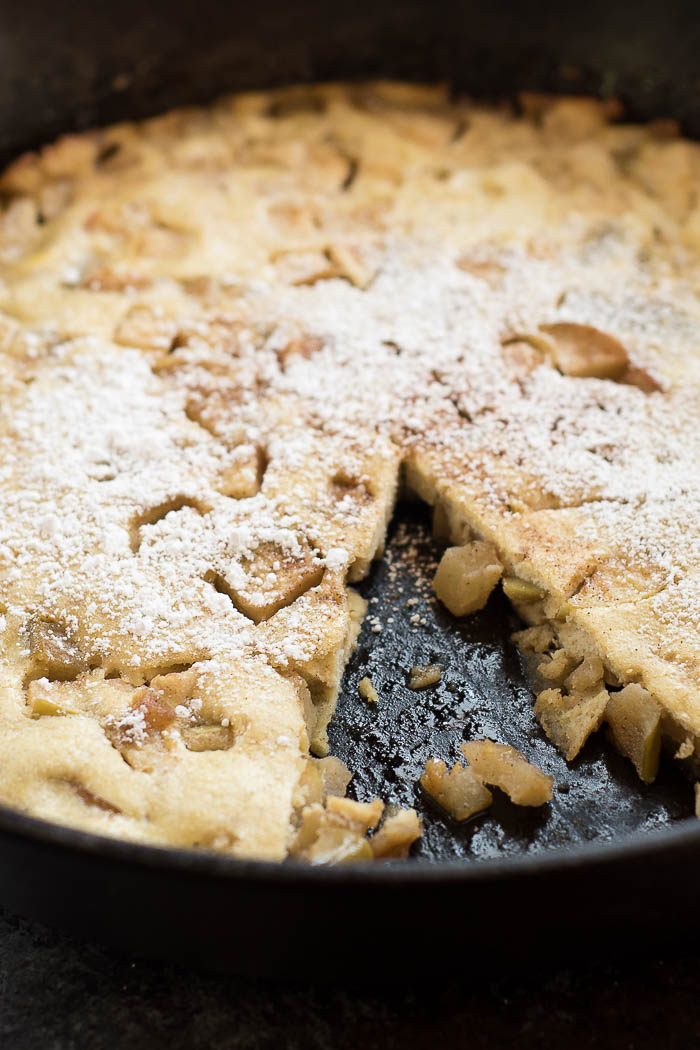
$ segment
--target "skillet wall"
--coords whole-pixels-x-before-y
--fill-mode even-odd
[[[700,136],[700,9],[695,0],[595,0],[568,6],[559,0],[524,3],[513,0],[360,0],[335,5],[326,0],[122,0],[114,4],[91,0],[0,0],[0,163],[66,130],[152,113],[182,103],[205,100],[227,90],[274,85],[290,81],[383,74],[428,79],[447,78],[459,88],[483,96],[505,96],[522,87],[615,95],[624,99],[631,116],[677,116],[688,133]]]

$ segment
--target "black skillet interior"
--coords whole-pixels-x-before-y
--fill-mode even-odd
[[[363,802],[378,794],[389,801],[418,807],[425,815],[425,832],[416,855],[429,858],[494,858],[595,841],[612,841],[626,832],[649,829],[691,815],[693,798],[691,784],[667,761],[653,786],[641,784],[631,764],[609,747],[602,732],[591,738],[576,761],[568,763],[545,738],[532,712],[533,695],[509,635],[520,626],[500,590],[495,592],[484,611],[457,621],[432,596],[431,581],[442,549],[431,537],[428,509],[418,504],[401,504],[394,518],[386,554],[360,589],[370,604],[358,645],[347,669],[337,714],[329,729],[331,752],[342,758],[355,773],[350,792]],[[459,825],[426,799],[417,783],[427,758],[439,757],[451,764],[457,759],[461,740],[486,737],[516,746],[541,768],[554,776],[556,787],[552,803],[540,809],[514,807],[499,791],[493,807],[485,815]],[[438,684],[415,692],[407,686],[411,667],[436,663],[444,669]],[[369,675],[381,699],[374,705],[359,697],[358,682]]]
[[[464,0],[361,0],[334,7],[325,0],[259,0],[253,8],[236,0],[156,0],[105,5],[81,0],[68,4],[0,1],[0,159],[5,160],[64,131],[151,113],[225,92],[302,80],[385,75],[448,80],[458,90],[489,98],[508,98],[521,88],[593,93],[622,98],[631,117],[676,116],[690,134],[700,135],[700,90],[697,69],[700,16],[691,0],[620,2],[592,0],[586,5]],[[603,909],[629,928],[644,901],[658,900],[676,883],[678,868],[700,854],[700,834],[668,832],[605,861],[596,850],[554,853],[552,848],[612,840],[677,821],[691,813],[691,787],[668,763],[654,786],[642,786],[627,763],[596,738],[570,767],[544,740],[532,716],[532,698],[509,637],[515,624],[504,600],[495,597],[484,612],[459,624],[431,601],[428,583],[437,550],[430,537],[425,510],[404,505],[397,515],[387,556],[362,586],[371,610],[348,671],[331,738],[332,749],[357,772],[351,790],[363,800],[378,792],[392,801],[419,805],[427,821],[418,857],[487,861],[463,867],[472,897],[472,922],[510,921],[512,901],[526,884],[532,901],[540,893],[577,894],[579,936]],[[196,959],[203,952],[228,968],[290,972],[296,955],[279,944],[311,948],[309,896],[325,893],[317,872],[305,890],[304,876],[286,867],[275,874],[200,857],[190,868],[182,858],[169,876],[167,858],[153,861],[137,848],[40,828],[36,823],[0,811],[0,901],[71,928],[104,936],[129,949]],[[432,754],[454,761],[460,740],[484,734],[516,745],[556,777],[554,802],[540,811],[520,811],[500,796],[488,815],[458,827],[425,802],[415,784],[423,764]],[[460,877],[452,865],[421,867],[432,890],[440,870],[451,871],[442,906],[425,911],[414,874],[403,885],[400,870],[379,890],[370,875],[331,876],[321,909],[340,922],[337,894],[341,886],[347,918],[362,915],[364,886],[385,903],[374,917],[375,933],[390,930],[398,948],[403,933],[386,908],[387,892],[411,910],[414,934],[447,929]],[[444,665],[441,683],[419,693],[406,686],[410,666],[428,661]],[[208,923],[202,900],[232,893],[236,882],[237,917]],[[369,673],[382,698],[376,709],[358,697],[357,682]],[[522,869],[516,855],[546,852],[542,865]],[[163,903],[186,922],[168,923],[159,904]]]

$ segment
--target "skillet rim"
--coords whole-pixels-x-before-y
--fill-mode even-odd
[[[110,862],[125,863],[151,870],[229,880],[235,882],[255,881],[262,885],[278,884],[300,886],[321,884],[358,886],[475,883],[518,880],[614,865],[619,862],[638,862],[659,857],[672,849],[695,848],[700,856],[700,822],[691,816],[657,828],[631,832],[613,840],[596,841],[519,856],[506,855],[481,860],[458,858],[436,861],[417,858],[398,862],[363,862],[350,865],[316,866],[301,863],[236,858],[209,851],[147,844],[88,832],[32,816],[0,803],[0,835],[73,852],[76,858],[85,854]]]

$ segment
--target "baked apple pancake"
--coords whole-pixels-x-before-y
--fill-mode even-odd
[[[18,160],[0,178],[0,800],[40,817],[123,838],[220,850],[238,856],[323,862],[405,856],[422,829],[417,813],[344,797],[352,773],[328,752],[327,728],[367,605],[354,587],[380,555],[399,490],[433,506],[435,533],[447,546],[433,582],[437,598],[457,617],[479,610],[500,586],[525,623],[517,638],[536,684],[535,717],[569,761],[602,724],[645,781],[654,779],[663,740],[692,770],[700,729],[700,354],[699,345],[700,149],[667,124],[619,124],[614,106],[590,100],[525,96],[517,113],[454,100],[443,87],[383,83],[302,87],[226,98],[212,106],[68,137]],[[426,774],[429,791],[461,814],[484,810],[494,784],[529,806],[551,797],[550,780],[501,742],[470,741],[453,770],[433,764]],[[416,689],[439,679],[417,667]]]

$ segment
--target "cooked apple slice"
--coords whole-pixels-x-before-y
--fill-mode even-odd
[[[544,596],[544,592],[534,584],[528,581],[515,577],[504,577],[503,582],[503,590],[507,598],[511,601],[517,604],[529,604],[542,599]]]
[[[536,670],[544,679],[561,685],[570,673],[575,662],[567,650],[561,648],[556,650],[548,657],[538,664]]]
[[[323,575],[323,566],[316,552],[302,536],[297,544],[298,550],[288,549],[275,542],[263,542],[249,555],[243,555],[226,571],[219,573],[212,571],[205,577],[219,592],[227,595],[237,610],[257,624],[267,620],[321,582]]]
[[[546,689],[537,696],[534,712],[547,736],[564,755],[567,761],[573,760],[578,754],[591,733],[597,730],[602,723],[609,695],[606,689],[601,686],[588,691],[564,695],[560,689]]]
[[[433,587],[438,598],[454,616],[463,616],[483,608],[502,574],[502,567],[494,547],[489,543],[477,540],[464,546],[448,548],[443,554],[433,581]]]
[[[319,802],[306,806],[302,812],[300,827],[290,853],[314,864],[333,864],[372,860],[374,855],[366,836],[367,831],[376,827],[383,813],[384,805],[378,798],[369,803],[360,803],[350,799],[330,795],[326,800],[325,809]]]
[[[568,676],[565,683],[568,690],[572,693],[579,693],[596,688],[604,680],[604,665],[598,656],[586,656],[583,660]]]
[[[430,759],[426,762],[425,771],[419,780],[423,788],[454,820],[462,821],[487,808],[492,804],[493,796],[473,770],[458,763],[448,770],[445,762],[438,759]]]
[[[475,775],[486,783],[498,787],[507,794],[515,804],[526,806],[539,806],[551,800],[552,795],[553,779],[528,761],[522,753],[513,747],[486,739],[467,742],[461,745],[461,749]]]
[[[415,809],[396,808],[393,812],[388,812],[382,825],[369,841],[375,859],[406,859],[412,844],[421,837],[423,828],[422,822]]]
[[[41,678],[29,682],[27,689],[27,697],[33,716],[61,716],[81,713],[79,707],[74,704],[66,703],[62,692],[55,687],[60,683],[54,683],[45,678]]]
[[[626,350],[616,338],[589,325],[565,322],[539,326],[543,337],[539,345],[550,353],[557,368],[565,375],[576,377],[590,377],[619,380],[627,370],[629,358]]]
[[[330,755],[325,757],[311,760],[316,768],[320,771],[322,779],[322,790],[324,795],[336,795],[344,798],[348,786],[352,778],[352,774],[343,761],[336,757]]]
[[[611,729],[613,741],[617,749],[632,761],[640,778],[647,783],[653,782],[658,772],[661,742],[661,707],[648,691],[636,683],[632,683],[610,696],[605,713],[605,718]]]

